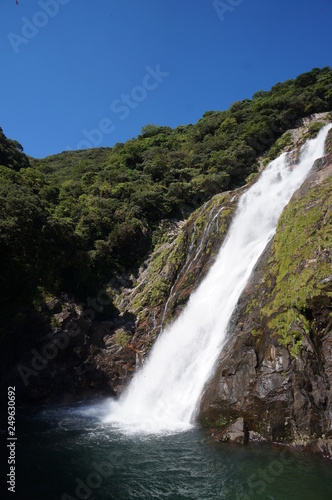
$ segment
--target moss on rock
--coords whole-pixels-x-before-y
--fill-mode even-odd
[[[331,269],[332,235],[332,180],[329,176],[323,183],[310,189],[303,195],[292,200],[285,210],[280,218],[271,251],[272,256],[269,260],[264,278],[264,282],[275,284],[267,301],[261,312],[262,320],[277,337],[280,344],[290,349],[291,354],[295,356],[299,353],[303,338],[311,333],[311,317],[312,301],[317,297],[323,296],[332,297],[332,288],[326,285],[332,280]]]

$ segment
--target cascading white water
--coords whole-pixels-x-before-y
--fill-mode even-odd
[[[320,132],[316,139],[308,141],[301,150],[299,164],[292,169],[288,166],[286,153],[282,155],[268,166],[260,176],[257,182],[242,195],[238,208],[227,237],[210,271],[199,287],[191,296],[187,306],[178,319],[159,336],[148,359],[140,371],[136,374],[128,388],[119,401],[111,403],[105,422],[113,422],[129,432],[162,432],[184,430],[192,425],[192,420],[204,386],[210,375],[222,347],[230,318],[255,264],[269,241],[275,232],[279,216],[294,192],[302,183],[308,174],[315,160],[324,155],[324,144],[327,133],[331,125],[327,125]]]

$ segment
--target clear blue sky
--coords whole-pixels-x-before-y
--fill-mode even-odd
[[[232,102],[249,97],[254,93],[316,67],[332,66],[331,41],[332,1],[325,0],[223,0],[231,7],[222,15],[217,13],[212,0],[18,0],[0,0],[0,46],[1,60],[0,125],[7,136],[21,142],[27,154],[38,157],[91,145],[110,146],[136,136],[145,124],[152,123],[174,127],[181,124],[195,123],[205,111],[227,109]],[[158,76],[147,76],[157,70]]]

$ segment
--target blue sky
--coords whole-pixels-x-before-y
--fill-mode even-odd
[[[331,34],[332,0],[220,0],[219,13],[212,0],[18,0],[0,0],[0,49],[2,70],[0,100],[0,125],[7,136],[21,142],[26,153],[37,158],[67,150],[93,146],[110,146],[136,136],[144,125],[152,123],[174,127],[183,124],[194,123],[208,110],[221,110],[238,100],[249,97],[258,90],[267,90],[276,83],[296,76],[315,67],[331,66]]]

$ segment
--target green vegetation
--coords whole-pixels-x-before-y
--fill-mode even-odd
[[[216,428],[223,429],[233,423],[233,418],[232,416],[226,417],[222,415],[218,415],[218,416],[214,418],[206,416],[202,422],[202,425],[207,428],[211,429]]]
[[[257,159],[302,118],[315,112],[332,110],[332,69],[324,67],[276,85],[268,92],[258,91],[252,98],[234,103],[227,111],[209,111],[194,125],[180,126],[175,129],[147,124],[136,139],[117,144],[112,148],[102,148],[63,153],[40,160],[25,157],[20,144],[6,138],[0,129],[0,225],[1,283],[0,304],[5,309],[21,296],[33,297],[40,288],[46,293],[66,292],[82,298],[95,293],[108,282],[114,273],[137,269],[158,239],[161,221],[168,218],[184,218],[217,193],[244,185],[247,177],[257,171]],[[156,303],[167,291],[161,282],[159,295],[153,298]],[[285,136],[277,144],[275,154],[289,140]]]
[[[56,317],[52,316],[51,320],[51,324],[52,328],[60,328],[61,326],[60,322],[59,321]]]
[[[23,148],[17,141],[8,139],[5,136],[1,127],[0,128],[0,166],[3,165],[7,167],[12,171],[8,173],[9,178],[15,180],[15,172],[23,168],[27,168],[29,165],[29,160],[23,152]],[[5,174],[5,169],[2,173]]]
[[[264,282],[274,282],[273,293],[261,311],[263,321],[277,336],[280,344],[288,347],[292,355],[296,356],[300,351],[304,336],[312,333],[312,316],[313,303],[317,309],[317,304],[331,303],[332,291],[329,285],[331,276],[331,265],[328,257],[332,249],[332,181],[329,177],[319,187],[315,186],[302,196],[292,202],[284,211],[279,221],[275,239],[272,248],[272,257],[268,264],[267,274],[264,278]]]
[[[303,136],[304,140],[316,137],[318,133],[325,124],[324,122],[315,122],[311,124],[310,124],[308,128],[308,132]]]
[[[132,338],[132,335],[129,333],[121,329],[120,328],[114,335],[115,343],[120,347],[126,347],[129,343]]]
[[[265,166],[280,155],[284,148],[292,143],[291,135],[290,133],[286,133],[281,137],[280,137],[270,149],[267,155],[264,159],[264,164]]]

